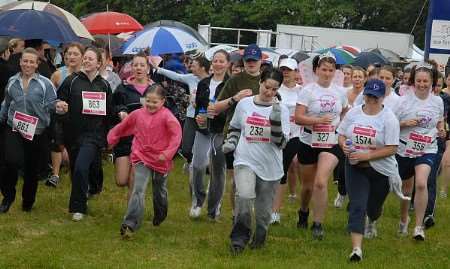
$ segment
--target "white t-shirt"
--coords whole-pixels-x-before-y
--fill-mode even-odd
[[[348,106],[348,100],[345,89],[339,86],[333,84],[328,88],[324,88],[316,83],[312,83],[304,87],[299,96],[297,104],[306,106],[307,108],[306,116],[314,116],[316,117],[328,114],[332,114],[334,117],[330,127],[335,131],[339,124],[342,111]],[[313,136],[312,134],[313,126],[305,126],[305,129],[300,136],[300,141],[311,146],[312,143]],[[337,144],[337,135],[333,141],[326,141],[330,144]],[[332,131],[329,131],[331,135]]]
[[[210,100],[214,99],[217,87],[221,82],[222,84],[222,81],[216,81],[212,78],[211,77],[209,88],[209,98]]]
[[[295,121],[295,111],[298,98],[302,88],[298,83],[295,87],[291,88],[286,87],[283,83],[278,90],[279,95],[280,93],[281,99],[281,103],[287,106],[288,110],[289,110],[290,122],[290,132],[289,139],[295,138],[300,136],[302,130],[301,126],[296,124]]]
[[[383,103],[385,106],[389,108],[393,111],[397,109],[400,96],[399,96],[395,93],[393,89],[391,89],[391,93],[389,95],[384,97]],[[354,106],[364,104],[364,100],[363,93],[362,91],[355,100],[354,102]]]
[[[235,128],[241,130],[241,135],[236,149],[234,155],[234,166],[243,165],[250,167],[255,172],[257,176],[266,181],[275,181],[280,179],[284,175],[282,159],[282,150],[270,141],[270,126],[269,117],[272,111],[272,106],[259,106],[254,103],[254,96],[241,99],[237,106],[233,117],[229,125]],[[283,134],[288,137],[290,129],[289,118],[289,112],[286,106],[281,104],[281,121]]]
[[[411,94],[400,97],[397,108],[394,111],[399,121],[403,121],[413,119],[418,119],[419,123],[418,126],[401,128],[400,133],[400,142],[398,150],[398,155],[405,157],[417,157],[427,153],[437,153],[437,123],[443,119],[444,115],[444,106],[441,98],[430,93],[427,99],[423,100],[419,99],[415,94]]]

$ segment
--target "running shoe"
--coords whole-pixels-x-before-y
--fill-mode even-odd
[[[295,203],[297,198],[297,196],[294,192],[294,194],[289,194],[288,197],[288,202],[291,203]]]
[[[308,228],[308,224],[309,210],[305,212],[304,212],[300,209],[298,212],[299,219],[297,223],[297,228],[302,229],[306,229]]]
[[[120,230],[120,232],[122,239],[127,240],[127,239],[131,239],[134,233],[132,229],[127,225],[126,224],[122,224]]]
[[[189,216],[192,218],[199,218],[201,213],[202,208],[198,206],[195,206],[191,208]]]
[[[324,236],[324,230],[321,223],[313,222],[311,229],[312,231],[312,235],[313,239],[320,240],[322,240]]]
[[[76,222],[80,221],[84,218],[84,214],[82,213],[74,213],[72,216],[72,220]]]
[[[424,241],[425,239],[424,227],[422,226],[416,226],[414,229],[413,238],[417,241]]]
[[[399,235],[404,236],[406,236],[408,233],[408,227],[410,220],[409,215],[406,222],[407,223],[404,223],[400,221],[399,223],[399,227],[398,231]]]
[[[433,216],[431,215],[429,215],[424,218],[424,223],[425,229],[428,229],[434,226],[435,225],[435,221]]]
[[[350,255],[349,256],[349,260],[352,262],[360,262],[362,259],[362,252],[361,248],[357,247],[354,247]]]
[[[56,188],[59,182],[59,176],[55,175],[52,175],[46,180],[45,185],[50,187],[54,187]]]
[[[280,214],[277,212],[273,212],[271,215],[270,225],[271,224],[280,224]]]
[[[370,221],[369,218],[366,218],[366,221],[364,234],[364,238],[371,239],[372,239],[378,236],[377,235],[376,221]]]
[[[342,194],[337,193],[337,195],[334,201],[334,207],[337,208],[342,208],[346,197],[345,195],[340,195]]]
[[[231,244],[230,247],[230,249],[231,255],[235,256],[239,255],[244,251],[244,247],[243,246]]]

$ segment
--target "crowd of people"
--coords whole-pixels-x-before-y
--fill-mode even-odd
[[[107,46],[99,42],[87,47],[77,43],[65,44],[60,58],[43,40],[1,39],[0,44],[0,189],[3,196],[0,213],[7,213],[15,200],[18,177],[23,176],[22,211],[30,212],[35,204],[39,178],[51,168],[45,182],[48,187],[58,187],[62,163],[69,163],[71,187],[68,209],[74,221],[82,221],[87,215],[89,198],[100,193],[103,185],[102,152],[112,151],[117,186],[128,187],[128,206],[119,231],[123,238],[130,238],[142,224],[146,189],[151,180],[154,215],[153,225],[158,226],[166,219],[168,210],[167,179],[177,153],[183,156],[192,199],[187,211],[191,219],[200,217],[204,208],[210,221],[220,220],[226,180],[233,186],[230,197],[233,221],[230,236],[230,252],[236,256],[246,248],[257,249],[265,245],[270,225],[280,223],[282,203],[288,189],[291,200],[296,198],[296,181],[300,182],[300,191],[297,229],[311,229],[313,239],[323,240],[325,236],[325,220],[328,203],[328,183],[333,177],[339,188],[333,205],[340,209],[348,196],[348,228],[351,238],[352,249],[349,260],[361,261],[363,237],[370,239],[377,236],[377,220],[381,217],[385,200],[391,190],[400,198],[398,233],[408,235],[410,207],[415,211],[413,239],[425,241],[425,229],[434,226],[438,173],[443,172],[439,196],[446,199],[450,174],[450,149],[446,148],[450,92],[444,85],[450,85],[450,74],[440,74],[435,63],[419,62],[404,70],[386,66],[371,65],[367,70],[349,65],[339,66],[331,52],[316,56],[311,65],[316,81],[305,85],[298,71],[299,62],[284,55],[276,64],[264,62],[260,48],[255,43],[246,47],[241,58],[232,61],[228,52],[218,49],[209,62],[203,55],[165,55],[161,63],[143,52],[131,56],[128,71],[119,70],[121,65],[111,59]],[[342,71],[344,79],[342,86],[336,83],[335,74]]]

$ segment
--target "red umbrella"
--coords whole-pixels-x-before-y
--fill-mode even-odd
[[[108,11],[104,12],[94,13],[86,17],[81,20],[84,25],[91,34],[115,34],[127,32],[133,32],[142,30],[143,26],[137,21],[132,17],[128,15],[123,13],[113,12]]]

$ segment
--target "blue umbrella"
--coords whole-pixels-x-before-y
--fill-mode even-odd
[[[0,12],[0,36],[4,36],[19,37],[25,39],[38,39],[49,40],[64,43],[75,41],[79,41],[79,38],[65,21],[57,16],[47,12],[32,10],[12,10],[8,11]]]
[[[196,37],[185,31],[177,28],[161,26],[163,27],[159,27],[147,28],[138,32],[123,45],[123,54],[135,54],[145,49],[149,48],[152,55],[156,55],[176,53],[184,53],[188,51],[195,50],[203,47],[203,44]]]

